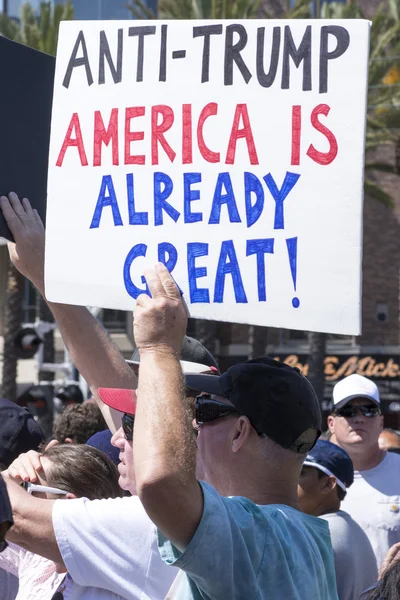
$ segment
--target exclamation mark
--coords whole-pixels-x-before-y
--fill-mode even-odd
[[[289,257],[289,261],[293,283],[295,292],[296,291],[297,273],[297,237],[286,239],[287,248]],[[300,305],[300,301],[298,297],[294,297],[292,300],[292,306],[297,309]]]

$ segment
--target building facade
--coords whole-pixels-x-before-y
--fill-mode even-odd
[[[131,11],[128,8],[129,0],[70,0],[74,7],[74,11],[75,19],[80,20],[111,20],[129,19],[133,18]],[[21,4],[26,0],[8,0],[7,5],[7,11],[9,16],[15,18],[19,18]],[[156,10],[157,0],[145,0],[143,3],[154,11]],[[35,11],[40,7],[41,0],[31,0],[29,1]],[[67,0],[52,0],[52,4],[65,4]],[[0,4],[4,10],[4,0],[1,0]]]

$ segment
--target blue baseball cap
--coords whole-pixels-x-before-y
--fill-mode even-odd
[[[111,431],[107,429],[107,430],[95,433],[92,437],[87,440],[86,445],[90,446],[99,450],[106,454],[117,466],[120,462],[119,457],[120,450],[112,445],[111,442],[112,435]]]
[[[354,469],[352,461],[347,452],[338,446],[326,440],[318,440],[313,449],[308,453],[303,466],[314,467],[329,476],[334,476],[339,486],[344,492],[351,486],[354,480]]]

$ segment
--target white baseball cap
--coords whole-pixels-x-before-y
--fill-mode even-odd
[[[357,374],[353,374],[340,381],[334,386],[333,393],[333,401],[334,409],[340,408],[355,398],[366,398],[372,401],[379,406],[380,404],[380,399],[378,387],[373,381],[363,376]]]

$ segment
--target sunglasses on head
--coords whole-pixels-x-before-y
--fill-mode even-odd
[[[133,436],[134,420],[135,419],[134,415],[129,414],[125,412],[122,418],[122,425],[125,438],[128,442],[133,440]]]
[[[195,418],[197,427],[201,427],[203,424],[208,423],[217,419],[231,415],[240,415],[239,411],[234,407],[226,404],[218,400],[212,399],[210,394],[202,394],[204,395],[197,396],[195,404]]]
[[[334,416],[340,416],[346,418],[354,418],[359,411],[364,417],[368,418],[372,418],[377,416],[381,414],[380,407],[371,405],[372,406],[346,406],[334,412]]]

